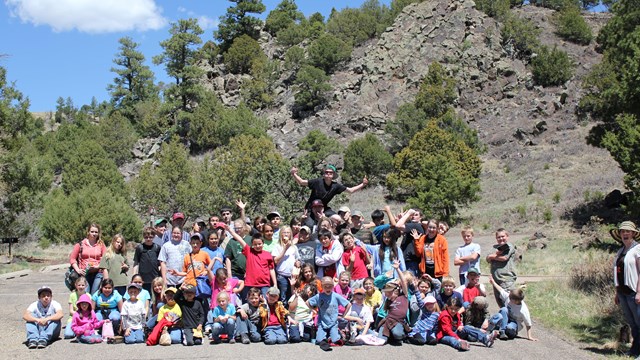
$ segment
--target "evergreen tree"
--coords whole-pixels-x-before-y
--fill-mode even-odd
[[[265,23],[265,30],[272,35],[276,35],[280,31],[285,29],[304,19],[304,15],[299,10],[294,0],[283,0],[277,7],[268,14]]]
[[[354,184],[359,183],[360,180],[366,176],[371,184],[385,183],[386,175],[393,169],[393,157],[384,147],[384,146],[377,136],[371,133],[367,133],[364,137],[351,141],[347,147],[344,156],[344,170],[342,174],[344,182]]]
[[[350,45],[338,38],[329,34],[325,34],[321,36],[310,45],[308,50],[309,54],[309,63],[314,67],[322,69],[327,73],[332,73],[340,63],[345,61],[350,58],[352,49]]]
[[[143,54],[138,50],[139,44],[135,42],[129,36],[119,39],[120,46],[118,53],[112,62],[119,67],[110,68],[117,76],[113,79],[113,84],[109,84],[107,88],[111,95],[111,101],[115,109],[119,110],[132,122],[136,122],[134,107],[136,103],[157,98],[158,94],[158,90],[153,83],[154,79],[154,75],[150,68],[144,64],[145,58]]]
[[[224,61],[229,71],[236,74],[244,73],[248,73],[256,59],[263,62],[266,61],[266,56],[260,47],[259,43],[255,40],[247,35],[241,35],[234,40],[232,45],[224,55]]]
[[[309,65],[304,65],[300,70],[295,81],[296,87],[296,91],[294,95],[295,100],[294,103],[301,111],[312,110],[316,107],[322,105],[328,101],[328,93],[331,89],[331,87],[328,83],[329,77],[325,74],[323,70]]]
[[[168,75],[174,79],[175,83],[169,86],[165,91],[165,99],[170,102],[175,102],[175,109],[183,111],[187,111],[198,102],[203,90],[198,81],[204,75],[204,70],[196,64],[198,56],[198,50],[196,46],[202,43],[200,36],[203,32],[196,19],[181,20],[176,23],[172,23],[170,31],[172,37],[159,43],[164,50],[163,53],[154,57],[153,62],[157,65],[164,64]]]
[[[217,30],[214,33],[214,38],[219,41],[222,52],[227,51],[235,39],[242,35],[247,35],[256,40],[259,38],[260,30],[263,24],[261,19],[248,14],[260,14],[267,9],[261,0],[228,0],[237,5],[227,8],[227,13],[220,18],[220,23]]]
[[[343,150],[344,150],[342,146],[337,140],[330,137],[318,129],[310,130],[305,137],[300,140],[297,147],[303,152],[299,159],[298,166],[306,170],[311,173],[315,173],[315,170],[319,170],[318,168],[326,159],[329,155],[336,154],[342,154]]]
[[[457,86],[455,79],[447,75],[445,69],[438,62],[433,62],[430,66],[427,74],[421,83],[419,91],[416,97],[416,107],[424,111],[428,118],[432,118],[439,117],[445,113],[458,97]]]

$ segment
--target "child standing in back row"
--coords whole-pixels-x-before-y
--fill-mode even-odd
[[[470,227],[464,227],[461,231],[461,235],[465,243],[456,249],[454,261],[454,265],[459,266],[459,277],[461,286],[465,284],[467,272],[471,267],[479,270],[479,261],[481,253],[481,249],[479,244],[473,242],[474,230]]]

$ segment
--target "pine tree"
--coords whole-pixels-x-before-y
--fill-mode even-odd
[[[110,69],[117,75],[113,80],[113,84],[109,84],[107,88],[111,95],[111,102],[113,106],[134,123],[136,122],[134,107],[136,103],[157,98],[158,94],[158,90],[154,83],[154,75],[150,68],[144,64],[145,58],[143,54],[138,50],[139,44],[135,42],[129,37],[125,37],[118,40],[120,44],[119,51],[113,61],[118,66]]]
[[[256,40],[259,38],[260,30],[263,24],[262,20],[248,14],[260,14],[267,9],[261,0],[228,0],[237,4],[228,8],[225,15],[220,17],[220,23],[217,30],[214,33],[214,38],[220,42],[220,47],[224,53],[229,48],[235,38],[245,34]]]

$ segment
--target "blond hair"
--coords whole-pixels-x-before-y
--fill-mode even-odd
[[[104,255],[107,259],[111,259],[116,255],[114,254],[119,254],[124,257],[126,258],[126,241],[122,234],[117,234],[115,235],[114,235],[109,246],[106,251],[105,255]],[[119,251],[115,249],[114,244],[117,239],[121,239],[122,241],[122,245],[120,250]]]

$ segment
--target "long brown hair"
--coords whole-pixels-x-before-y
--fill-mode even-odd
[[[87,228],[87,237],[89,233],[91,228],[94,227],[98,229],[98,233],[97,244],[99,244],[103,246],[105,245],[103,240],[102,239],[102,232],[101,227],[99,224],[95,223],[91,223]]]
[[[395,228],[390,228],[385,232],[383,236],[387,237],[391,240],[387,246],[383,240],[381,243],[379,249],[379,255],[380,263],[384,263],[384,256],[386,248],[389,247],[389,261],[392,262],[397,259],[398,259],[397,240],[401,235],[400,231]]]

